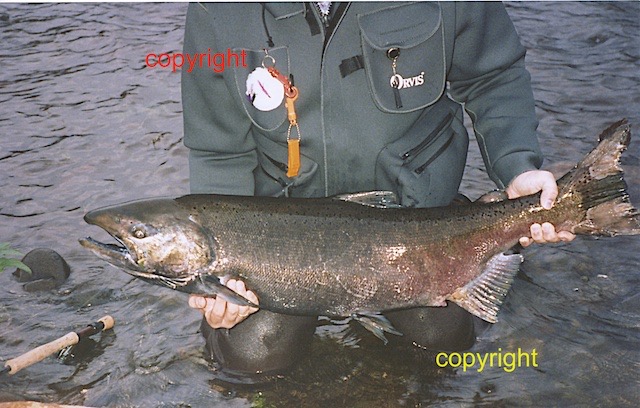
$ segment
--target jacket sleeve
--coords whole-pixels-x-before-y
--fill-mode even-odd
[[[465,104],[465,108],[473,122],[475,133],[490,177],[499,187],[504,187],[516,176],[523,172],[539,168],[543,161],[537,140],[536,129],[538,124],[535,114],[535,104],[530,82],[530,76],[524,65],[525,50],[502,3],[486,2],[456,2],[456,26],[454,51],[449,76],[451,97]]]
[[[250,133],[251,123],[237,103],[222,73],[215,73],[211,67],[207,66],[205,56],[203,65],[196,64],[190,72],[187,62],[183,65],[181,83],[184,129],[184,145],[189,148],[190,188],[192,193],[209,193],[243,195],[254,195],[254,180],[253,171],[257,165],[257,158],[254,143]],[[198,4],[190,4],[186,20],[183,55],[193,57],[202,53],[215,52],[216,48],[214,33],[214,16]]]

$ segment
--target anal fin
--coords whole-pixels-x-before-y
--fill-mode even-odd
[[[474,315],[488,322],[493,323],[497,322],[497,316],[499,309],[507,294],[523,260],[523,256],[519,254],[506,255],[501,253],[495,256],[488,261],[483,272],[477,277],[462,287],[456,290],[451,296],[447,298]]]

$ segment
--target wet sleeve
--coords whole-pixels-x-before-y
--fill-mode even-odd
[[[185,60],[182,70],[181,84],[184,128],[184,144],[189,150],[190,188],[192,193],[209,193],[243,195],[254,195],[254,182],[253,171],[257,165],[257,159],[254,142],[250,134],[250,121],[242,112],[233,98],[233,78],[225,81],[225,73],[216,73],[205,64],[194,63],[192,70],[186,57],[195,58],[200,54],[218,49],[214,36],[215,16],[214,10],[207,10],[201,5],[192,3],[189,7],[186,21],[183,53]]]
[[[523,172],[539,168],[543,159],[539,148],[536,131],[538,123],[535,114],[535,104],[529,74],[525,67],[525,50],[502,3],[486,2],[456,2],[456,27],[454,53],[449,74],[450,94],[455,100],[462,102],[473,123],[475,133],[490,177],[499,187],[504,187],[516,176]]]

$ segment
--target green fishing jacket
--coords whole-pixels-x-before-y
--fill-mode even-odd
[[[542,160],[536,136],[537,123],[529,75],[524,66],[525,50],[502,4],[487,2],[335,3],[330,24],[326,24],[314,3],[213,3],[191,4],[187,14],[184,55],[225,53],[228,65],[221,69],[204,62],[188,70],[186,64],[182,69],[182,94],[184,114],[184,143],[190,150],[191,192],[250,195],[328,196],[341,193],[375,190],[393,190],[404,206],[426,206],[447,205],[456,194],[463,174],[469,138],[461,120],[463,107],[471,118],[489,176],[502,188],[520,173],[540,167]],[[295,104],[300,133],[301,169],[296,177],[287,177],[287,138],[290,125],[284,103],[272,111],[259,111],[247,96],[247,76],[265,62],[292,79],[300,94]]]

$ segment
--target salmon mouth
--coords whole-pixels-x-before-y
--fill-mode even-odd
[[[103,243],[92,238],[88,237],[79,240],[80,244],[84,247],[90,250],[100,258],[104,259],[111,264],[129,270],[141,272],[146,271],[138,264],[138,258],[135,252],[130,250],[124,242],[117,237],[113,236],[120,244],[113,244]]]
[[[116,267],[121,268],[130,275],[148,282],[176,290],[188,291],[189,286],[199,277],[196,275],[191,275],[183,277],[170,277],[162,275],[160,272],[143,267],[143,262],[139,262],[135,251],[131,251],[123,241],[114,235],[114,238],[122,245],[103,243],[92,238],[88,237],[79,240],[80,244],[91,251],[100,258],[106,261]]]

